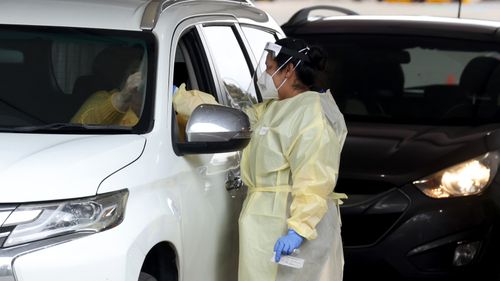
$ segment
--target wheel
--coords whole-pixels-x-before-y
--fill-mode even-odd
[[[139,276],[139,277],[138,281],[157,281],[157,279],[151,275],[147,273],[143,272],[141,272]]]

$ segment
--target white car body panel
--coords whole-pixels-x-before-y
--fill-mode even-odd
[[[151,192],[146,187],[131,193],[127,204],[126,219],[117,227],[113,229],[36,251],[16,258],[14,262],[15,274],[19,281],[40,280],[60,280],[83,281],[89,280],[124,281],[131,281],[136,280],[145,256],[152,246],[168,237],[172,245],[180,244],[181,231],[178,227],[180,218],[160,197],[168,198],[168,190],[156,189],[159,193]],[[148,213],[148,220],[144,220],[144,213]],[[151,202],[146,206],[144,202]]]
[[[145,144],[145,137],[130,135],[115,136],[97,135],[92,136],[84,135],[15,134],[3,133],[0,138],[0,190],[1,194],[0,203],[47,201],[82,197],[95,195],[100,182],[106,177],[137,159],[141,154]],[[106,165],[96,165],[96,163],[106,163]]]

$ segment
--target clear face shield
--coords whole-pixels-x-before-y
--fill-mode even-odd
[[[281,81],[276,81],[276,85],[274,82],[273,77],[280,71],[294,58],[300,59],[295,65],[293,70],[306,58],[305,53],[301,53],[308,48],[298,51],[294,51],[271,42],[266,44],[266,45],[257,65],[254,75],[253,81],[256,81],[262,98],[263,100],[278,99],[278,91],[286,81],[286,78]],[[277,64],[276,58],[279,54],[283,54],[289,58],[286,61],[280,65]]]

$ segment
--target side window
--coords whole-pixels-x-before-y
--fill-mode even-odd
[[[79,77],[92,74],[92,62],[100,51],[104,49],[105,45],[103,44],[88,44],[64,42],[54,42],[52,49],[52,61],[55,78],[61,91],[66,94],[72,94],[73,88],[75,83]]]
[[[178,87],[185,82],[187,89],[199,88],[197,81],[195,77],[193,65],[186,46],[185,41],[181,40],[178,45],[175,56],[174,65],[173,84]]]
[[[198,33],[196,28],[191,28],[182,35],[178,43],[174,60],[173,79],[173,84],[178,87],[183,83],[185,83],[188,90],[195,89],[214,95],[217,100],[216,90],[210,69],[209,63]],[[187,121],[180,116],[174,115],[173,117],[172,124],[173,131],[172,135],[174,142],[178,145],[185,142],[185,128]]]
[[[460,77],[467,63],[473,59],[478,53],[474,53],[461,51],[447,51],[436,49],[422,48],[418,47],[406,49],[409,55],[409,61],[401,65],[402,68],[405,75],[404,84],[405,88],[418,87],[430,85],[458,85],[459,83]]]
[[[255,60],[258,60],[264,49],[266,43],[270,42],[274,42],[277,40],[274,34],[264,30],[253,27],[247,26],[242,26],[242,29],[246,38],[250,45]]]
[[[243,52],[243,48],[236,35],[232,26],[204,26],[204,33],[207,43],[214,60],[215,65],[224,84],[227,98],[231,106],[237,108],[241,108],[246,104],[257,102],[256,94],[252,86],[252,79],[249,64]]]
[[[183,34],[179,41],[176,51],[174,67],[174,85],[179,86],[183,83],[186,83],[187,89],[196,89],[204,92],[213,94],[217,100],[215,85],[214,87],[212,76],[205,52],[198,33],[194,27]]]

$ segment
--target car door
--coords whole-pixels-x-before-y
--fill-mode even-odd
[[[183,180],[194,183],[184,190],[185,194],[182,198],[189,198],[183,205],[183,216],[187,219],[182,223],[184,255],[182,268],[196,268],[201,270],[183,270],[183,280],[236,280],[238,264],[238,218],[246,191],[241,182],[239,169],[240,159],[240,152],[192,155],[182,155],[182,128],[176,128],[177,122],[173,121],[173,144],[177,143],[177,150],[182,159],[198,173],[192,178]],[[247,51],[249,47],[236,20],[232,17],[216,16],[194,18],[185,21],[177,27],[174,37],[174,43],[177,47],[173,50],[171,66],[174,70],[172,80],[176,87],[185,82],[187,89],[196,89],[213,95],[220,104],[240,109],[259,101],[252,80],[255,57]]]
[[[255,81],[253,75],[256,62],[254,51],[262,52],[266,42],[275,40],[276,36],[271,30],[264,31],[255,28],[247,27],[252,37],[254,44],[249,44],[245,37],[242,27],[234,20],[227,19],[223,21],[214,21],[198,26],[199,31],[202,36],[203,43],[208,51],[214,73],[214,81],[216,85],[219,96],[219,101],[228,106],[242,110],[247,107],[257,103],[261,100],[255,86]],[[237,159],[238,159],[238,166],[230,170],[226,182],[226,187],[233,190],[238,188],[241,184],[239,164],[241,157],[241,152],[233,152],[228,154]],[[237,207],[239,212],[243,197],[235,196],[236,201],[240,204]],[[241,192],[233,192],[239,196]]]
[[[181,202],[181,215],[182,246],[179,264],[183,280],[208,280],[212,281],[227,280],[237,280],[238,256],[238,218],[244,194],[238,183],[238,178],[233,173],[239,170],[239,152],[204,154],[184,154],[183,147],[188,146],[184,140],[174,114],[172,120],[172,142],[178,158],[175,165],[186,167],[182,172],[176,175],[174,181],[181,185],[179,198]],[[169,80],[178,88],[183,82],[188,90],[196,89],[213,95],[219,103],[225,104],[225,99],[220,94],[214,67],[201,35],[202,23],[214,21],[220,17],[196,17],[186,20],[178,25],[174,33],[169,65],[173,72]]]
[[[219,102],[231,107],[239,109],[243,109],[248,106],[258,103],[259,99],[255,86],[253,78],[254,68],[257,63],[252,51],[262,51],[266,42],[270,40],[274,41],[275,35],[270,31],[262,33],[256,32],[252,33],[255,44],[255,50],[251,49],[251,46],[246,39],[241,28],[236,20],[227,18],[227,19],[208,22],[198,26],[198,30],[202,38],[203,43],[210,57],[213,73],[214,83],[217,89]],[[240,212],[244,197],[240,191],[247,191],[244,186],[237,191],[233,190],[241,184],[239,163],[241,158],[241,152],[233,152],[226,155],[238,160],[238,165],[229,171],[226,181],[226,187],[232,189],[232,193],[236,204],[235,209]],[[234,234],[238,234],[237,228]]]

